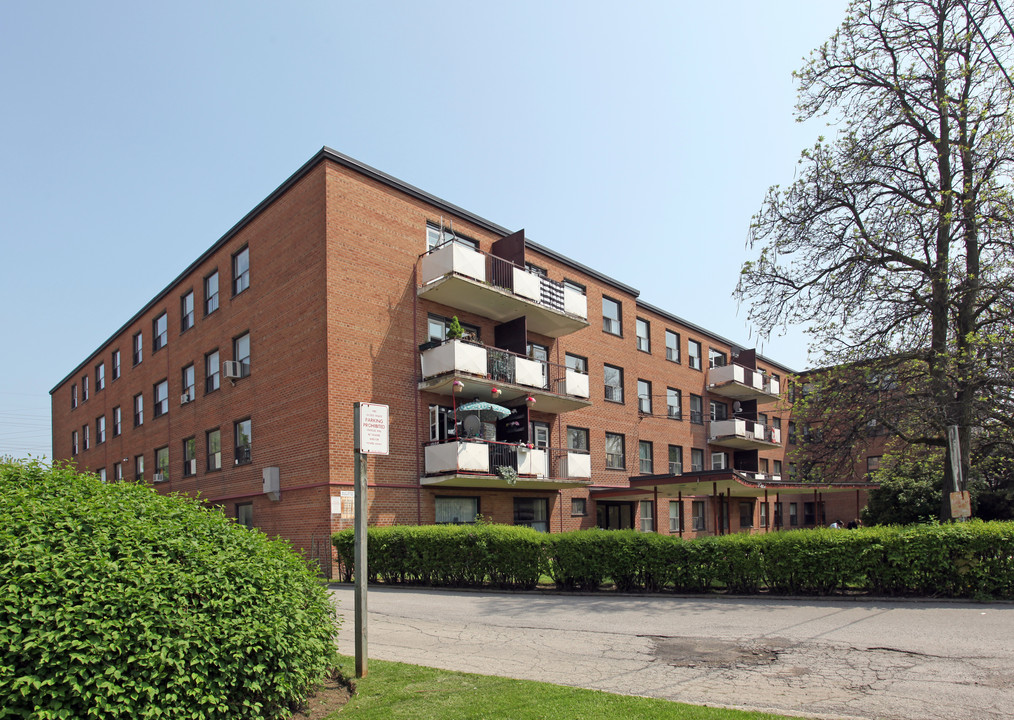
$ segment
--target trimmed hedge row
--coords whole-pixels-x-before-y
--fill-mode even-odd
[[[962,524],[782,531],[756,535],[732,535],[685,540],[676,537],[630,531],[588,530],[548,535],[515,526],[481,525],[401,526],[369,529],[369,581],[459,587],[534,588],[542,574],[550,576],[560,590],[596,590],[611,586],[620,591],[754,594],[764,591],[782,595],[830,595],[848,593],[994,599],[1014,599],[1014,522],[971,522]],[[353,578],[353,531],[343,531],[332,537],[344,580]]]

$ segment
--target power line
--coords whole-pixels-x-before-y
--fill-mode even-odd
[[[1012,90],[1014,90],[1014,82],[1007,73],[1000,60],[994,51],[990,42],[985,35],[979,24],[969,10],[965,0],[959,0],[959,2],[966,12],[966,16],[973,25],[978,33],[990,54],[993,58]],[[1010,25],[1007,20],[1001,8],[1000,14],[1003,18],[1009,29]],[[997,7],[999,9],[999,0],[995,0]]]

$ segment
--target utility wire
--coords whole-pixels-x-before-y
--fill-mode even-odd
[[[959,0],[959,2],[964,9],[967,17],[973,25],[1002,73],[1013,91],[1014,89],[1014,82],[1007,73],[1000,60],[994,51],[990,42],[985,35],[979,24],[969,10],[965,0]],[[1000,14],[1009,28],[1011,27],[1001,9]],[[998,0],[994,1],[999,9],[999,4]]]

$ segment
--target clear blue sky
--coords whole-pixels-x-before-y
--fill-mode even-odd
[[[0,155],[0,455],[51,455],[49,390],[192,261],[324,144],[533,239],[640,290],[642,299],[749,347],[757,338],[731,296],[743,260],[748,226],[769,185],[790,183],[798,156],[825,128],[794,123],[794,70],[844,19],[846,0],[694,3],[663,0],[623,4],[596,2],[191,2],[0,2],[0,132],[4,139]],[[804,339],[792,333],[763,344],[761,352],[798,370],[808,365]]]

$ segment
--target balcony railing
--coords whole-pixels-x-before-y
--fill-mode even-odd
[[[769,402],[777,399],[780,392],[780,385],[778,380],[766,374],[737,364],[731,363],[726,365],[711,367],[708,372],[709,391],[726,397],[742,399],[755,399],[759,402]]]
[[[425,445],[425,472],[427,476],[440,475],[510,476],[512,471],[521,479],[591,479],[590,457],[587,451],[533,447],[523,444],[489,441],[476,438],[465,440],[461,439]]]
[[[760,423],[739,418],[714,421],[710,422],[709,443],[717,445],[738,448],[764,448],[779,445],[781,441],[779,429],[767,426]]]

